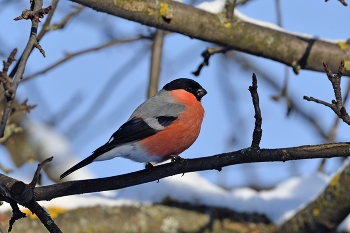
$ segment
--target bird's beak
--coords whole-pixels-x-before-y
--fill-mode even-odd
[[[196,93],[197,96],[200,100],[205,94],[206,96],[207,92],[204,88],[199,88]]]

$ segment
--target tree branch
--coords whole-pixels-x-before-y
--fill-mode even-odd
[[[11,84],[11,88],[13,91],[13,95],[9,98],[7,98],[7,101],[0,125],[0,137],[4,137],[4,131],[6,126],[7,120],[11,112],[17,88],[22,78],[28,58],[33,47],[37,44],[37,40],[36,37],[39,19],[42,15],[42,10],[43,12],[42,5],[43,5],[42,0],[35,0],[34,3],[34,17],[31,18],[32,23],[30,36],[27,45],[19,62],[19,64],[17,72]]]
[[[295,233],[293,232],[304,233],[314,232],[321,233],[334,232],[339,224],[350,214],[350,196],[347,195],[350,191],[349,181],[350,183],[350,165],[348,164],[342,171],[336,174],[330,182],[328,186],[318,197],[281,226],[278,232],[289,233]]]
[[[255,125],[253,133],[253,138],[252,142],[251,147],[256,149],[260,149],[260,147],[259,147],[262,135],[262,128],[261,130],[262,121],[261,112],[259,104],[259,96],[257,90],[258,86],[257,85],[257,79],[255,73],[253,73],[252,80],[252,86],[249,86],[249,90],[251,94],[252,99],[255,112],[255,116],[254,114],[255,120]]]
[[[107,48],[111,46],[127,43],[137,41],[143,39],[149,39],[148,37],[144,36],[136,36],[138,37],[127,39],[115,39],[107,42],[101,45],[100,45],[90,48],[78,51],[79,52],[70,53],[66,53],[65,57],[57,61],[53,64],[47,67],[24,78],[22,82],[27,81],[37,76],[45,73],[56,67],[69,60],[75,57],[91,52],[96,51]]]
[[[333,143],[331,144],[324,144],[309,146],[305,146],[286,148],[253,150],[249,148],[237,151],[225,153],[207,157],[192,159],[185,159],[180,162],[175,162],[153,167],[151,171],[147,170],[142,170],[122,175],[104,178],[66,182],[47,186],[36,187],[34,191],[37,201],[44,200],[50,200],[54,198],[71,195],[111,190],[115,190],[154,181],[173,175],[191,172],[207,170],[219,170],[223,167],[238,164],[260,162],[285,161],[305,159],[318,158],[345,157],[350,156],[350,143]],[[8,179],[7,176],[0,174],[0,184],[4,179]],[[0,201],[4,198],[0,194]]]
[[[15,221],[26,216],[25,214],[20,211],[17,204],[27,207],[31,212],[36,214],[40,220],[49,231],[53,233],[61,233],[61,231],[58,227],[54,222],[48,213],[37,203],[36,198],[33,191],[37,182],[41,168],[48,162],[50,162],[54,157],[50,157],[39,164],[32,181],[30,184],[26,184],[23,182],[0,174],[0,198],[10,203],[13,211],[13,215],[10,221],[9,231],[11,230],[13,225]]]
[[[332,84],[332,86],[334,91],[335,99],[337,100],[332,100],[332,103],[328,103],[324,101],[311,97],[304,96],[303,98],[308,101],[312,101],[326,106],[332,109],[336,115],[346,123],[350,126],[350,116],[349,116],[343,103],[340,84],[341,82],[341,78],[344,72],[344,61],[341,61],[336,75],[334,75],[326,63],[323,63],[324,68],[328,78]]]
[[[302,69],[318,71],[322,71],[318,64],[326,60],[332,69],[338,66],[336,60],[350,60],[350,53],[341,49],[336,43],[332,43],[312,38],[295,35],[279,30],[268,28],[253,24],[237,19],[230,21],[222,20],[222,17],[175,1],[165,0],[161,2],[150,0],[141,1],[135,0],[126,1],[122,0],[107,0],[103,1],[93,0],[71,0],[96,10],[161,29],[179,33],[197,39],[230,47],[239,51],[267,58],[287,65],[293,67],[295,71]],[[161,14],[161,4],[163,8],[171,9],[172,17],[170,20],[164,20]],[[344,74],[349,75],[350,71],[346,70]]]
[[[346,0],[337,0],[344,6],[348,6],[348,4],[344,1]],[[325,0],[325,2],[328,2],[330,0]]]
[[[166,33],[162,30],[161,29],[157,29],[153,37],[152,50],[151,56],[150,73],[149,79],[148,94],[147,93],[148,98],[149,98],[155,94],[158,90],[158,86],[161,67],[162,56],[163,46],[164,37]]]
[[[236,4],[236,0],[226,0],[225,11],[226,9],[226,17],[228,20],[232,20],[234,15],[234,11]]]
[[[298,102],[294,101],[291,97],[294,94],[287,93],[286,86],[286,81],[282,88],[278,85],[277,81],[271,77],[273,75],[268,74],[266,71],[255,65],[244,56],[237,53],[230,53],[229,57],[233,59],[242,66],[245,70],[249,70],[254,72],[258,74],[260,80],[265,80],[266,83],[275,90],[280,92],[280,94],[272,97],[275,100],[280,98],[280,96],[285,98],[287,107],[287,116],[291,110],[298,114],[303,119],[313,127],[324,140],[328,140],[328,133],[324,130],[322,125],[318,121],[317,117],[314,116],[314,114],[307,113],[301,106]]]
[[[31,182],[30,184],[29,182],[29,187],[33,189],[34,189],[39,179],[40,173],[41,170],[43,166],[47,163],[52,161],[53,159],[53,157],[52,157],[45,159],[45,160],[38,164],[37,170],[36,171]]]

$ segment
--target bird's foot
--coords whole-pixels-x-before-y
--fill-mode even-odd
[[[148,162],[147,162],[145,166],[145,169],[150,170],[154,167],[152,163]]]
[[[183,163],[185,159],[184,159],[179,156],[175,156],[171,158],[171,162],[178,162]]]

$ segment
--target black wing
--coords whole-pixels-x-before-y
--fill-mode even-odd
[[[158,131],[152,128],[141,118],[133,118],[127,122],[122,125],[111,137],[109,141],[104,145],[95,150],[93,153],[94,154],[96,153],[101,154],[106,152],[123,143],[131,142],[133,141],[140,140],[153,135],[158,132]]]
[[[94,151],[91,155],[80,162],[62,174],[59,179],[61,179],[65,177],[75,171],[91,163],[99,156],[107,152],[117,146],[121,144],[138,140],[151,136],[158,132],[158,131],[152,128],[141,118],[137,118],[135,117],[125,123],[113,134],[108,142]]]
[[[175,120],[177,119],[177,117],[171,116],[159,116],[158,118],[157,116],[158,123],[164,127],[168,126],[169,125]]]

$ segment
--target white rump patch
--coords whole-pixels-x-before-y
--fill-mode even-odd
[[[146,163],[149,162],[159,162],[163,159],[162,158],[161,156],[148,155],[146,151],[141,148],[137,142],[129,142],[131,143],[126,143],[116,147],[105,153],[97,157],[94,161],[100,161],[112,159],[116,157],[121,157],[129,159],[138,162]],[[113,140],[112,137],[109,142]]]

